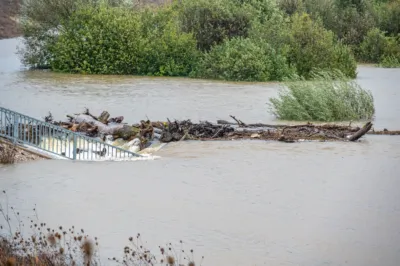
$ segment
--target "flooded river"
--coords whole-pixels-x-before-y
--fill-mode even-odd
[[[187,248],[194,248],[196,254],[206,256],[203,265],[217,266],[224,265],[303,265],[307,266],[334,265],[371,266],[375,265],[396,266],[400,264],[400,137],[366,136],[361,143],[298,143],[292,144],[256,141],[218,142],[189,142],[169,144],[157,153],[160,159],[134,162],[98,162],[44,161],[0,167],[0,188],[8,190],[10,201],[23,212],[28,212],[36,203],[41,219],[49,224],[85,228],[88,233],[99,237],[102,257],[120,256],[128,237],[139,232],[150,247],[184,239]],[[0,105],[39,118],[51,111],[56,119],[64,119],[65,114],[77,112],[87,107],[95,114],[107,109],[113,116],[124,115],[129,123],[148,117],[153,120],[178,119],[207,120],[228,119],[231,113],[246,122],[276,122],[267,111],[268,98],[277,94],[277,84],[228,83],[186,79],[142,78],[107,76],[84,76],[25,71],[14,54],[17,40],[0,40]],[[373,92],[376,106],[375,128],[400,129],[400,69],[381,69],[360,65],[358,82]]]

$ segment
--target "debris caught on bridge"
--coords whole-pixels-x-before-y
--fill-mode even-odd
[[[75,132],[80,132],[88,136],[98,138],[108,142],[113,145],[122,146],[128,143],[136,143],[139,151],[146,148],[156,141],[164,143],[187,140],[234,140],[253,139],[278,141],[291,143],[292,142],[312,140],[317,141],[356,141],[366,134],[370,134],[373,125],[370,121],[362,127],[357,127],[332,124],[323,124],[323,125],[308,123],[292,125],[247,124],[231,115],[232,121],[219,120],[215,123],[204,121],[198,123],[194,123],[189,120],[157,121],[143,120],[136,124],[130,125],[123,122],[124,116],[112,117],[107,111],[103,111],[99,116],[94,116],[87,108],[84,112],[72,115],[67,115],[68,121],[55,121],[50,113],[45,117],[45,121]],[[372,132],[376,134],[389,134],[389,132],[381,131]]]

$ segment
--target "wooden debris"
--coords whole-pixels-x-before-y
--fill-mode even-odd
[[[253,124],[245,123],[233,115],[229,116],[236,122],[231,122],[223,120],[218,120],[216,124],[205,121],[194,123],[189,120],[176,121],[166,120],[168,122],[143,120],[139,123],[134,125],[129,125],[123,122],[124,116],[111,117],[107,111],[103,111],[99,117],[92,115],[87,108],[82,114],[68,115],[68,122],[54,122],[51,113],[45,120],[73,131],[82,132],[92,137],[104,136],[109,135],[114,139],[122,139],[126,141],[130,141],[137,138],[141,141],[141,148],[145,147],[147,143],[155,139],[165,143],[170,142],[188,140],[232,140],[239,139],[270,140],[291,143],[298,141],[312,140],[319,141],[356,141],[366,134],[369,134],[372,127],[372,123],[368,122],[361,128],[348,125],[325,124],[321,125],[309,123],[304,123],[296,125],[276,125],[257,123]],[[382,132],[375,132],[375,134],[389,134],[387,130]]]

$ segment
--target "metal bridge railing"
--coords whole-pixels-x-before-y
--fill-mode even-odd
[[[78,133],[70,131],[58,126],[42,121],[36,119],[5,108],[0,107],[0,136],[9,139],[15,143],[29,146],[56,155],[64,157],[68,159],[77,160],[126,160],[135,157],[142,157],[142,155],[114,146],[93,138],[88,137]]]

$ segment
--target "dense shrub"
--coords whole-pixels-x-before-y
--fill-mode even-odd
[[[289,67],[284,57],[267,44],[260,45],[247,38],[234,38],[212,48],[210,52],[206,53],[199,64],[199,67],[194,76],[206,78],[240,81],[257,81],[280,80],[293,73]]]
[[[192,33],[184,33],[180,31],[177,14],[170,8],[147,9],[138,13],[141,24],[141,37],[144,44],[140,50],[139,57],[137,64],[137,74],[148,75],[173,76],[187,76],[194,68],[198,60],[200,53],[196,48],[197,43]]]
[[[20,55],[21,55],[22,61],[25,65],[36,68],[48,68],[51,57],[50,49],[55,41],[61,22],[69,19],[74,12],[80,7],[85,6],[89,6],[94,7],[98,6],[102,3],[112,6],[119,5],[123,0],[45,0],[25,0],[21,2],[20,26],[24,35],[23,46],[17,50]]]
[[[139,29],[140,27],[138,19],[129,12],[121,9],[108,9],[103,7],[98,9],[94,8],[83,8],[76,12],[67,20],[62,23],[62,29],[56,43],[51,50],[53,57],[51,62],[51,66],[53,70],[68,72],[87,73],[99,73],[108,74],[112,73],[123,74],[131,74],[135,73],[135,64],[142,44]]]
[[[270,111],[279,119],[287,120],[310,121],[342,121],[371,119],[375,113],[372,94],[368,91],[363,89],[354,81],[347,80],[343,74],[335,71],[333,75],[326,72],[314,72],[311,76],[311,81],[306,81],[302,78],[285,83],[281,89],[277,98],[270,98]]]
[[[400,68],[400,57],[390,56],[383,56],[380,61],[379,66],[386,68]]]
[[[336,42],[333,33],[324,29],[322,25],[319,21],[312,21],[309,15],[305,14],[295,14],[292,18],[289,40],[290,50],[288,55],[290,64],[295,66],[298,74],[303,76],[308,77],[313,68],[328,70],[338,69],[349,77],[356,77],[356,62],[347,47]],[[344,61],[344,64],[339,63]]]
[[[364,36],[370,29],[376,25],[376,19],[373,10],[372,0],[363,1],[365,0],[303,0],[308,14],[309,13],[313,19],[321,18],[323,25],[326,29],[334,32],[336,38],[340,39],[344,44],[349,45],[356,51],[357,47],[362,41]]]
[[[292,15],[297,12],[305,12],[305,8],[303,0],[278,0],[278,4],[281,10],[282,9],[286,14],[291,15]]]
[[[188,76],[222,79],[255,81],[280,80],[293,73],[308,78],[314,68],[328,71],[339,70],[348,77],[356,77],[356,59],[386,65],[395,65],[400,55],[397,12],[400,8],[399,0],[219,0],[177,0],[160,5],[148,5],[122,0],[83,0],[75,1],[25,0],[23,4],[22,26],[24,34],[24,48],[21,52],[23,64],[38,68],[50,67],[56,71],[82,73]]]
[[[393,36],[400,34],[400,0],[387,0],[389,1],[384,1],[376,3],[375,6],[376,11],[376,15],[378,22],[379,27],[382,31],[387,32],[388,35]]]
[[[107,74],[135,74],[158,75],[187,75],[192,70],[192,66],[196,60],[197,53],[195,41],[190,34],[179,32],[177,25],[173,20],[160,24],[154,23],[150,28],[151,22],[156,22],[158,17],[149,13],[135,13],[126,9],[105,7],[93,8],[81,8],[77,11],[66,21],[62,25],[62,29],[56,43],[51,49],[52,57],[51,66],[54,70],[67,72]]]
[[[384,57],[386,62],[392,61],[397,58],[400,59],[400,37],[389,37],[385,36],[385,33],[376,28],[370,30],[364,40],[360,46],[360,58],[366,62],[377,63],[381,61]]]
[[[386,48],[388,45],[388,40],[385,36],[384,32],[382,32],[377,28],[373,28],[373,29],[369,31],[360,46],[360,57],[363,61],[368,62],[379,62],[380,59],[384,53]]]
[[[271,21],[276,19],[276,17],[279,17],[281,13],[278,7],[277,1],[275,0],[233,0],[234,2],[239,3],[239,7],[240,9],[244,9],[251,14],[252,22],[257,21],[264,24]]]
[[[250,13],[245,9],[240,8],[240,6],[229,0],[201,0],[197,1],[187,0],[179,1],[178,7],[182,30],[185,32],[193,32],[197,41],[197,45],[200,50],[206,51],[210,50],[213,45],[217,45],[228,39],[235,37],[246,37],[249,31],[251,18]]]

